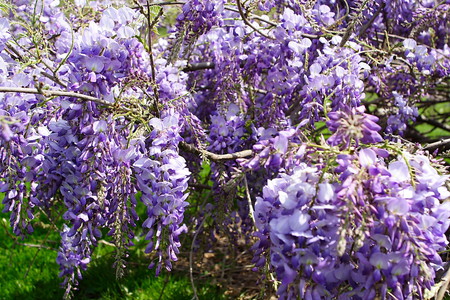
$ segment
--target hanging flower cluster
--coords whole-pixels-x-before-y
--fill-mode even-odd
[[[349,0],[298,1],[286,0],[249,1],[189,0],[182,2],[135,2],[131,7],[120,1],[100,1],[16,0],[0,6],[0,198],[14,234],[23,237],[33,233],[35,218],[61,210],[61,243],[57,259],[67,299],[72,294],[92,258],[92,254],[102,238],[115,245],[115,266],[118,276],[124,275],[127,253],[135,241],[135,235],[141,232],[147,241],[145,251],[158,275],[163,268],[171,270],[182,252],[181,234],[211,230],[209,236],[227,233],[234,244],[242,236],[254,253],[255,268],[274,274],[280,299],[423,299],[434,288],[438,270],[445,266],[440,252],[446,249],[450,214],[447,170],[427,150],[436,150],[437,155],[449,146],[447,140],[435,142],[414,127],[419,121],[446,132],[450,56],[448,25],[449,1]],[[201,200],[194,197],[203,189],[212,191]],[[406,137],[414,142],[431,142],[426,148],[405,141]],[[145,213],[137,214],[138,205],[145,206]]]

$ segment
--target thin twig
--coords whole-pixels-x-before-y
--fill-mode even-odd
[[[231,160],[235,159],[248,157],[252,155],[254,151],[250,150],[245,150],[238,152],[227,154],[217,154],[204,150],[198,149],[194,146],[185,142],[181,142],[180,147],[186,151],[197,154],[199,154],[203,155],[209,159],[214,161]]]
[[[193,257],[195,241],[196,241],[198,235],[202,228],[207,216],[205,215],[202,221],[198,227],[195,233],[191,244],[189,256],[189,271],[190,279],[193,290],[194,295],[193,299],[199,300],[193,276]]]
[[[254,213],[254,211],[250,194],[247,179],[245,173],[244,176],[244,182],[246,194],[248,202],[249,210],[249,214],[253,222],[253,225],[256,226],[255,218]]]
[[[331,29],[338,27],[348,16],[350,11],[350,8],[348,3],[347,0],[344,0],[346,9],[346,13],[341,17],[334,22],[325,29],[327,32]],[[338,10],[339,11],[340,11],[339,7]]]
[[[448,145],[450,144],[450,138],[448,139],[446,139],[432,143],[426,145],[426,146],[423,148],[427,150],[436,148]]]
[[[40,90],[33,88],[10,87],[0,87],[0,93],[6,93],[11,92],[15,93],[38,94],[45,96],[54,96],[71,97],[89,101],[108,106],[113,106],[113,103],[108,102],[102,99],[74,92],[70,92],[55,90]]]
[[[254,267],[253,263],[252,265],[247,265],[236,267],[226,267],[220,270],[209,270],[207,274],[204,274],[204,272],[193,272],[199,274],[198,278],[204,278],[216,275],[217,274],[223,272],[224,269],[227,273],[239,272],[239,273],[243,271],[250,270],[254,268]]]
[[[148,51],[152,73],[152,82],[154,95],[156,99],[154,102],[154,107],[156,114],[157,117],[159,117],[159,107],[158,109],[159,94],[158,87],[156,83],[156,69],[153,54],[152,38],[151,36],[152,32],[152,28],[156,23],[151,21],[150,4],[149,0],[147,0],[147,16],[146,14],[148,25]],[[154,19],[157,20],[162,14],[162,9],[160,9],[158,16]]]
[[[382,3],[374,14],[368,22],[362,26],[359,32],[358,37],[362,37],[362,36],[373,23],[378,16],[384,8],[385,7],[385,3]]]
[[[15,55],[15,59],[22,61],[20,62],[25,62],[24,58],[23,57],[13,46],[8,43],[6,46],[5,50],[13,59]],[[67,84],[63,83],[60,79],[53,75],[47,73],[43,71],[40,71],[40,74],[56,83],[61,86],[65,88],[67,87]],[[37,69],[37,68],[34,64],[29,65],[35,69]],[[54,72],[53,72],[54,74],[56,73]]]
[[[375,31],[374,34],[378,36],[384,37],[385,36],[393,38],[401,39],[404,40],[409,38],[407,37],[398,35],[390,33],[385,32],[381,32]],[[419,42],[421,41],[416,41],[418,46],[419,45],[420,45],[437,52],[438,53],[444,57],[449,58],[450,58],[450,55],[444,52],[443,50],[439,49],[433,48],[429,45]]]
[[[248,15],[253,19],[260,21],[274,27],[278,27],[280,25],[279,24],[271,20],[262,17],[255,14],[249,13]],[[148,6],[162,6],[179,5],[183,5],[186,3],[184,2],[179,2],[175,1],[173,2],[167,1],[169,2],[157,2],[148,4]],[[323,35],[318,35],[305,33],[301,33],[299,34],[303,37],[314,39],[318,39]],[[233,8],[234,7],[225,6],[224,9],[230,11],[238,13],[240,13],[239,9]],[[248,25],[258,32],[261,33],[250,24],[245,23]],[[140,9],[140,7],[133,7],[133,9]],[[245,19],[244,22],[247,20],[248,21],[249,20]]]
[[[60,79],[55,76],[49,74],[45,72],[41,71],[40,74],[44,76],[45,77],[46,77],[59,85],[65,88],[67,88],[67,84],[63,83]]]
[[[189,64],[181,70],[185,72],[194,71],[206,69],[214,69],[215,67],[215,63],[209,62],[202,62],[198,63],[195,63]]]
[[[252,24],[251,23],[247,18],[243,10],[243,8],[240,0],[236,0],[238,11],[244,23],[250,27],[261,35],[268,39],[273,39],[273,38],[267,35],[262,32]]]
[[[166,271],[164,283],[158,299],[159,300],[161,300],[164,294],[164,291],[167,285],[169,280],[169,276],[167,272]]]
[[[22,246],[33,248],[45,249],[47,250],[58,251],[58,249],[43,245],[36,244],[22,243],[14,241],[14,243],[15,243]]]
[[[172,1],[174,2],[168,1],[166,2],[160,2],[148,3],[147,5],[151,7],[152,6],[162,6],[179,5],[183,5],[186,3],[184,2],[180,2]],[[138,6],[136,7],[131,7],[134,9],[139,9],[142,7]],[[135,3],[138,4],[140,3]]]
[[[250,13],[249,16],[253,19],[255,19],[265,23],[274,27],[278,27],[280,25],[270,20],[264,18],[260,16]],[[299,34],[303,37],[308,38],[314,39],[318,39],[323,35],[318,35],[305,33],[300,32]],[[226,5],[225,10],[226,10],[239,13],[239,10],[231,7],[227,7]]]
[[[186,3],[184,2],[173,2],[167,1],[169,2],[149,3],[148,6],[156,6],[173,5],[183,5]]]
[[[42,248],[43,247],[39,247],[36,252],[31,261],[30,265],[29,265],[27,270],[24,276],[24,279],[26,279],[36,259]],[[48,230],[44,238],[44,243],[46,242],[51,231],[52,230]]]
[[[160,6],[179,5],[183,5],[186,3],[184,2],[173,2],[167,1],[169,2],[157,2],[148,4],[148,6]],[[270,20],[268,20],[257,15],[251,14],[251,17],[258,20],[266,23],[277,28],[278,24]],[[237,9],[230,7],[227,6],[223,8],[226,10],[231,11],[239,13],[239,9],[238,11]],[[140,7],[135,7],[135,9],[139,8]]]
[[[115,247],[116,247],[116,245],[112,243],[105,240],[100,240],[97,242],[108,246]]]
[[[361,7],[357,8],[359,9],[359,12],[357,16],[347,25],[347,29],[344,34],[341,41],[339,46],[341,47],[345,47],[344,46],[349,39],[352,33],[357,21],[362,15],[363,8],[365,7],[368,2],[367,0],[362,3]]]
[[[448,269],[445,274],[442,278],[440,282],[441,282],[441,286],[436,294],[436,300],[440,300],[444,299],[446,293],[447,293],[450,282],[450,269]]]
[[[260,16],[254,14],[250,14],[250,17],[253,19],[255,19],[268,24],[277,28],[278,24],[270,20],[264,18]],[[226,10],[239,13],[239,10],[231,7],[225,7]]]
[[[445,124],[440,123],[440,122],[433,119],[429,119],[428,117],[421,115],[419,116],[418,116],[416,120],[419,122],[422,122],[427,123],[434,126],[447,131],[450,131],[450,126],[449,126]]]

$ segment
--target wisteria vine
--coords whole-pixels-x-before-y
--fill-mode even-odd
[[[56,260],[59,265],[66,298],[71,298],[100,240],[105,239],[114,245],[116,275],[124,276],[128,254],[138,233],[145,237],[149,268],[172,270],[181,253],[183,235],[193,238],[193,245],[201,231],[211,238],[205,247],[211,252],[216,235],[224,234],[235,242],[243,236],[253,255],[253,269],[261,274],[261,280],[271,280],[279,299],[429,299],[440,296],[450,278],[444,253],[448,246],[447,233],[450,223],[450,176],[445,165],[450,147],[449,102],[450,76],[450,1],[348,0],[312,1],[270,0],[262,1],[188,0],[183,2],[105,1],[14,0],[0,3],[0,198],[14,234],[23,238],[32,233],[36,216],[62,210],[61,242]],[[205,200],[196,199],[198,188],[212,191]],[[146,209],[142,216],[136,210],[140,204]]]

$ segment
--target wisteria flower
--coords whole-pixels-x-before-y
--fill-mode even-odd
[[[383,140],[378,131],[382,128],[377,124],[378,118],[372,115],[364,113],[365,109],[363,105],[355,108],[348,108],[343,110],[331,112],[328,115],[329,119],[326,123],[328,127],[334,134],[327,140],[329,144],[335,146],[339,145],[343,148],[348,148],[353,141],[357,147],[361,143],[366,144],[377,143]]]

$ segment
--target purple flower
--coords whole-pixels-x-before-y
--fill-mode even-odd
[[[393,115],[389,116],[387,121],[388,125],[386,129],[387,133],[393,133],[397,132],[402,136],[405,130],[406,130],[407,126],[410,121],[415,121],[418,114],[418,109],[410,105],[404,97],[398,93],[394,91],[392,94],[394,98],[395,102],[395,107]]]
[[[11,130],[9,125],[5,121],[0,118],[0,132],[1,130],[0,136],[3,140],[7,142],[10,141],[13,135],[13,133]]]
[[[7,18],[0,17],[0,53],[5,47],[6,43],[9,39],[11,36],[9,30],[9,26],[10,26],[9,22]]]
[[[332,112],[328,114],[329,119],[326,123],[330,131],[335,133],[327,140],[329,144],[334,146],[341,145],[341,148],[349,148],[354,141],[357,147],[360,143],[367,144],[380,142],[383,140],[378,131],[382,128],[377,123],[378,119],[377,117],[364,113],[365,109],[363,105],[359,107]]]
[[[138,190],[142,191],[142,201],[147,207],[147,218],[142,225],[147,231],[146,239],[151,241],[147,244],[146,252],[157,251],[158,259],[156,271],[158,275],[163,264],[169,271],[172,267],[171,262],[177,260],[178,249],[181,245],[178,236],[187,231],[187,227],[183,223],[184,211],[187,204],[186,199],[188,195],[186,191],[190,173],[186,166],[186,160],[178,154],[178,144],[182,139],[179,134],[180,115],[167,113],[162,119],[156,118],[151,119],[149,123],[153,128],[151,135],[151,144],[147,153],[138,153],[141,157],[133,163],[133,168],[137,181]],[[163,246],[163,238],[168,240],[167,246]],[[161,234],[163,227],[166,234]],[[152,262],[151,266],[156,265]]]
[[[388,269],[389,265],[389,262],[388,255],[384,253],[378,252],[371,254],[369,262],[378,269]]]

